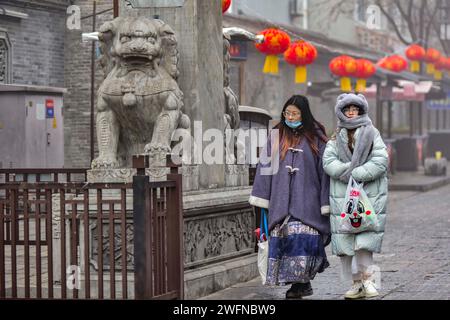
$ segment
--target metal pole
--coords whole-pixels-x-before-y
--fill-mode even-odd
[[[440,127],[439,116],[439,112],[440,114],[439,110],[437,110],[435,111],[436,117],[436,124],[435,122],[436,126],[436,131],[439,131]]]
[[[423,134],[423,102],[419,102],[417,103],[418,109],[418,134],[421,135]]]
[[[392,102],[390,99],[388,102],[388,130],[387,135],[388,133],[388,138],[391,139],[392,137]]]
[[[113,5],[114,10],[113,11],[113,17],[115,18],[119,16],[119,0],[114,0]]]
[[[447,110],[445,109],[443,109],[443,129],[445,130],[447,127]]]
[[[96,44],[93,40],[91,50],[91,108],[90,113],[91,111],[90,118],[90,156],[92,164],[94,157],[94,107],[95,99],[94,94],[95,88],[95,48]],[[95,32],[96,26],[96,1],[94,0],[93,5],[92,31]]]
[[[145,175],[145,168],[148,167],[148,156],[140,156],[132,157],[133,166],[136,170],[136,175],[133,176],[133,215],[134,237],[133,245],[134,249],[134,257],[135,299],[149,299],[152,295],[152,255],[151,214],[149,204],[149,177]]]
[[[377,83],[376,103],[376,125],[382,135],[382,122],[381,109],[383,104],[381,100],[381,84]]]
[[[409,102],[409,128],[410,134],[409,132],[410,137],[412,137],[414,133],[414,102]]]

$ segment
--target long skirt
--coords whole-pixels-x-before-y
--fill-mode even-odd
[[[321,273],[329,266],[321,234],[315,229],[309,226],[305,225],[300,221],[290,216],[289,222],[280,229],[280,224],[276,225],[270,233],[269,244],[269,252],[267,276],[265,285],[284,285],[292,283],[306,283],[313,279],[317,273]]]

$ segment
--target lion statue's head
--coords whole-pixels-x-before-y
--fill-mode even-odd
[[[107,22],[101,26],[99,34],[102,56],[100,61],[107,75],[119,61],[126,64],[134,66],[153,65],[161,65],[175,80],[178,75],[177,67],[178,59],[178,52],[176,48],[176,39],[173,31],[169,25],[158,19],[149,19],[144,17],[134,18],[125,18],[119,17],[111,21]]]

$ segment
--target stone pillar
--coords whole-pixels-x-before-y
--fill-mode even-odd
[[[177,82],[184,94],[184,111],[191,120],[191,133],[193,137],[194,121],[202,121],[202,127],[203,133],[208,129],[218,129],[223,132],[224,126],[223,117],[224,113],[223,74],[223,45],[221,1],[186,0],[183,7],[134,9],[128,6],[124,2],[120,2],[119,16],[134,16],[157,17],[167,23],[174,29],[178,42],[178,47],[180,55],[179,67],[180,75]],[[225,186],[225,164],[209,165],[202,163],[199,167],[199,185],[200,189],[216,188]],[[205,141],[202,150],[211,142]]]

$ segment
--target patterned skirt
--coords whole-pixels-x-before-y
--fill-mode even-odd
[[[273,286],[276,285],[284,285],[297,282],[306,283],[314,279],[315,275],[324,271],[329,265],[326,255],[322,237],[317,230],[309,226],[305,225],[300,221],[290,216],[289,222],[280,229],[280,224],[276,225],[270,234],[269,243],[269,252],[267,276],[265,285]]]

